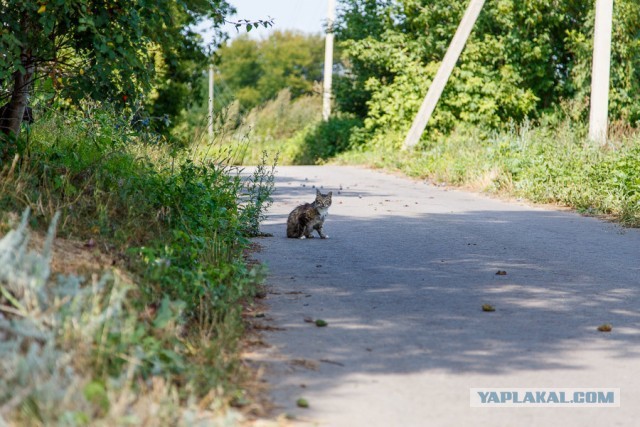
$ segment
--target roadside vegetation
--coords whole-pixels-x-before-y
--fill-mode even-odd
[[[587,134],[594,11],[593,2],[543,1],[527,4],[507,0],[486,4],[419,145],[410,151],[402,150],[403,141],[463,13],[467,3],[399,1],[344,0],[336,27],[338,54],[334,84],[334,114],[328,122],[321,122],[319,94],[316,98],[316,110],[300,108],[300,100],[283,94],[257,106],[242,120],[234,139],[245,143],[245,161],[255,162],[262,149],[280,153],[282,164],[319,164],[330,162],[365,165],[401,171],[410,176],[502,195],[571,207],[588,214],[604,215],[630,226],[640,226],[640,165],[637,160],[640,149],[640,60],[640,6],[632,0],[615,3],[612,53],[609,140],[605,147],[588,140]]]
[[[189,100],[195,95],[193,84],[207,67],[209,49],[189,27],[203,18],[209,18],[215,30],[234,9],[224,0],[209,2],[106,3],[90,1],[36,3],[8,0],[1,7],[0,44],[0,238],[0,425],[23,426],[145,425],[149,426],[236,425],[245,416],[260,410],[253,395],[255,375],[240,358],[247,324],[242,311],[251,310],[264,273],[247,258],[251,237],[258,236],[273,187],[274,158],[260,156],[254,173],[247,175],[233,165],[236,151],[215,149],[216,142],[179,132]],[[241,25],[271,25],[264,20]]]
[[[291,31],[275,31],[267,38],[258,41],[243,35],[225,44],[216,52],[214,110],[215,118],[214,131],[221,150],[236,150],[238,155],[233,161],[239,164],[258,164],[265,149],[272,157],[277,153],[281,164],[302,163],[312,163],[315,159],[314,154],[309,154],[303,146],[309,135],[321,119],[321,86],[324,55],[324,40],[322,36]],[[183,134],[202,135],[206,133],[206,121],[201,119],[207,115],[208,81],[204,75],[199,81],[199,96],[185,112],[186,121],[179,131]]]
[[[585,123],[573,123],[568,119],[562,124],[554,125],[526,122],[505,129],[484,134],[475,129],[460,128],[449,134],[429,141],[423,141],[417,149],[404,151],[396,144],[361,144],[332,160],[344,164],[360,164],[402,172],[412,177],[426,179],[435,184],[458,186],[501,196],[521,198],[540,203],[570,207],[588,215],[602,215],[634,227],[640,227],[640,133],[626,131],[603,147],[587,140]]]
[[[13,425],[101,425],[192,425],[195,419],[219,420],[231,417],[228,404],[244,405],[250,402],[243,387],[251,376],[241,363],[239,344],[245,326],[240,313],[257,292],[262,270],[249,267],[243,256],[250,237],[259,233],[259,222],[266,209],[273,184],[273,168],[263,163],[253,176],[245,178],[223,158],[193,158],[188,151],[149,144],[102,105],[82,112],[53,113],[33,124],[24,153],[0,172],[0,203],[3,236],[0,249],[4,261],[0,281],[2,296],[0,390],[1,417]],[[50,223],[49,240],[57,233],[88,252],[103,252],[114,264],[102,272],[100,265],[66,276],[50,274],[51,242],[45,249],[28,247],[28,229],[44,230]],[[21,222],[16,220],[19,212],[24,212]]]
[[[348,72],[336,81],[336,103],[343,114],[349,114],[361,121],[351,132],[348,152],[338,157],[343,162],[360,163],[400,170],[410,175],[452,185],[463,185],[490,192],[572,207],[587,213],[610,215],[629,225],[640,226],[640,171],[637,156],[640,146],[639,124],[640,86],[639,4],[632,1],[620,1],[615,4],[612,51],[609,143],[602,147],[588,140],[587,135],[594,8],[593,2],[541,1],[529,4],[507,0],[486,4],[419,145],[414,150],[402,151],[402,143],[467,3],[432,2],[427,6],[419,6],[416,1],[384,2],[345,0],[337,31]]]
[[[244,258],[252,237],[258,236],[273,188],[275,164],[319,164],[335,162],[391,169],[439,184],[463,186],[495,194],[573,207],[586,214],[605,215],[630,226],[640,226],[640,5],[632,0],[615,2],[609,142],[601,147],[586,138],[594,10],[592,0],[519,2],[508,0],[487,3],[420,143],[413,150],[402,150],[402,143],[465,8],[467,2],[343,0],[335,30],[337,43],[333,115],[326,123],[321,118],[323,37],[279,30],[263,41],[241,36],[226,44],[218,28],[234,10],[225,0],[209,2],[163,0],[152,7],[142,1],[124,5],[90,1],[37,3],[7,0],[1,11],[0,48],[0,167],[0,425],[186,425],[239,422],[241,406],[246,414],[258,410],[250,393],[251,373],[241,362],[242,310],[252,306],[263,273]],[[208,62],[217,66],[213,141],[207,135]],[[219,49],[204,45],[190,27],[204,17],[211,19]],[[101,261],[71,268],[78,254]],[[251,176],[240,176],[241,164],[258,165]],[[245,29],[270,21],[240,22]],[[30,123],[27,103],[36,121]]]

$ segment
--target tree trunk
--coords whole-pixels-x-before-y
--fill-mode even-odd
[[[34,71],[34,67],[30,53],[23,52],[22,57],[22,64],[26,72],[16,71],[14,74],[14,86],[10,101],[0,112],[0,130],[4,135],[4,141],[0,143],[0,157],[5,160],[9,152],[9,144],[18,137],[27,104],[29,91],[33,81]]]

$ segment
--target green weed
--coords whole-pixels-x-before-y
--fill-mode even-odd
[[[450,134],[423,141],[413,150],[402,150],[400,146],[405,134],[392,131],[372,133],[369,140],[336,157],[335,161],[342,163],[362,163],[377,167],[399,170],[410,176],[429,179],[433,182],[466,187],[481,191],[523,198],[540,203],[556,204],[571,207],[588,214],[611,216],[630,226],[640,226],[640,137],[631,130],[625,133],[624,142],[613,142],[604,148],[587,140],[585,127],[567,115],[562,119],[554,119],[535,124],[525,121],[517,125],[513,123],[499,131],[484,131],[478,128],[460,127]],[[363,138],[355,133],[350,138]]]
[[[299,155],[303,144],[301,136],[306,134],[311,128],[321,121],[321,98],[317,95],[300,97],[292,100],[289,90],[282,90],[276,98],[252,110],[245,116],[241,117],[237,108],[232,105],[229,114],[221,115],[224,120],[219,124],[219,128],[224,130],[218,141],[219,146],[238,150],[242,155],[236,160],[236,164],[257,165],[261,163],[264,151],[272,158],[277,155],[281,164],[292,164]]]
[[[59,227],[61,235],[83,239],[123,260],[118,267],[127,269],[127,280],[121,279],[117,269],[102,280],[65,279],[62,289],[55,287],[53,277],[43,281],[59,294],[60,302],[44,311],[55,320],[48,321],[52,351],[45,356],[60,369],[77,369],[81,374],[71,382],[61,383],[57,375],[33,380],[52,385],[42,389],[8,382],[3,389],[16,391],[10,396],[0,396],[3,416],[17,424],[94,424],[99,421],[119,425],[128,417],[136,424],[147,422],[153,407],[163,406],[160,425],[185,425],[204,410],[211,417],[227,416],[226,402],[239,393],[244,372],[238,356],[238,341],[242,334],[241,303],[251,298],[261,277],[260,269],[250,269],[242,257],[249,236],[257,234],[273,187],[273,169],[264,162],[248,181],[225,158],[201,158],[199,150],[181,150],[159,146],[132,131],[126,121],[95,104],[82,112],[55,113],[36,122],[20,156],[0,171],[0,211],[10,212],[31,208],[31,225],[41,229],[60,211]],[[2,291],[2,303],[23,314],[31,312],[12,291]],[[23,357],[20,343],[13,347],[14,357]],[[1,286],[16,286],[16,279],[8,278]]]

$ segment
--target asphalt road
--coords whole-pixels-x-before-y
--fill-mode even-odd
[[[359,168],[326,166],[320,167],[279,167],[273,205],[263,230],[274,236],[256,239],[263,249],[255,256],[269,267],[266,323],[274,328],[263,336],[270,346],[254,357],[264,366],[276,413],[294,415],[296,424],[330,426],[457,426],[480,425],[503,426],[631,426],[640,424],[640,231],[576,214],[503,201]],[[620,407],[610,408],[470,408],[470,388],[577,388],[620,388]],[[287,239],[284,234],[287,215],[296,205],[314,200],[315,187],[335,192],[324,229],[331,239]],[[328,326],[318,327],[304,320],[326,319]],[[597,327],[607,322],[613,326],[612,332],[598,332]],[[296,399],[306,398],[310,408],[297,408]],[[493,305],[495,312],[482,312],[482,304]]]

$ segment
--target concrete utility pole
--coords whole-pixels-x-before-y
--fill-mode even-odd
[[[611,36],[612,28],[613,0],[596,0],[596,6],[594,40],[594,45],[592,61],[592,75],[590,105],[589,138],[594,141],[605,144],[607,140],[608,120],[608,103],[610,72]]]
[[[333,65],[333,50],[334,38],[333,29],[335,18],[335,0],[328,0],[328,8],[327,31],[325,43],[324,81],[323,90],[323,120],[327,121],[329,119],[331,112],[331,94]]]
[[[209,143],[212,144],[214,135],[213,134],[213,121],[214,115],[213,117],[214,93],[214,68],[212,64],[209,67],[209,87],[208,110],[208,135]]]
[[[451,73],[463,49],[484,4],[484,0],[471,0],[471,1],[449,46],[441,65],[438,70],[429,88],[426,96],[414,120],[410,130],[404,142],[404,148],[410,148],[417,144],[434,110]]]

